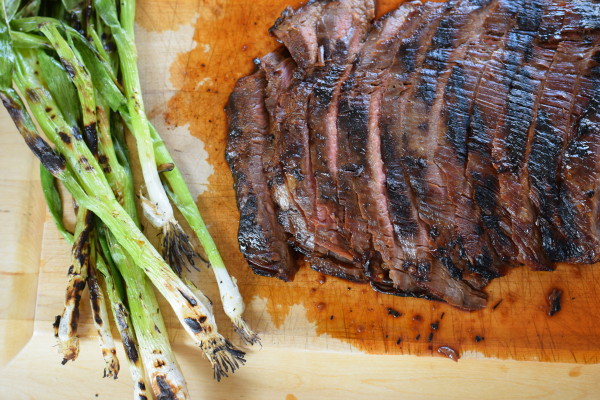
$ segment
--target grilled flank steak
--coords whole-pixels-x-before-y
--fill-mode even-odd
[[[373,0],[312,0],[297,10],[286,9],[270,31],[284,46],[262,58],[255,74],[239,80],[227,106],[229,137],[226,156],[233,173],[240,215],[239,240],[241,251],[257,274],[292,280],[301,256],[317,271],[353,281],[370,283],[375,290],[390,294],[438,299],[465,310],[485,308],[486,296],[481,289],[510,265],[524,265],[547,271],[560,262],[587,264],[600,261],[599,209],[600,149],[600,4],[587,0],[453,0],[446,3],[409,2],[375,21]]]

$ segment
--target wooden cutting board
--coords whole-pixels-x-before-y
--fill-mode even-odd
[[[263,338],[263,348],[249,350],[247,367],[218,385],[212,381],[209,367],[170,312],[164,312],[168,328],[194,398],[227,399],[292,399],[397,397],[414,398],[488,398],[599,398],[598,365],[600,358],[600,326],[596,323],[600,302],[597,279],[600,269],[590,266],[561,266],[554,272],[532,272],[520,267],[488,286],[489,307],[481,312],[461,312],[444,304],[377,294],[365,285],[347,283],[303,268],[292,284],[252,275],[238,249],[236,237],[238,217],[231,177],[224,158],[226,128],[223,108],[236,80],[254,70],[252,61],[279,46],[266,32],[286,5],[298,6],[299,1],[275,0],[236,1],[212,0],[144,1],[138,4],[137,42],[147,111],[164,136],[198,200],[198,204],[232,273],[236,276],[248,305],[246,317]],[[84,298],[80,330],[82,349],[78,361],[62,367],[52,335],[54,316],[61,312],[69,255],[68,245],[60,238],[47,216],[37,177],[38,169],[4,111],[0,116],[0,168],[4,173],[0,181],[0,244],[3,256],[0,262],[0,365],[5,365],[0,376],[0,398],[23,399],[128,398],[131,385],[125,365],[118,382],[101,380],[102,362],[89,318],[89,307]],[[219,299],[211,271],[190,273],[212,299]],[[563,291],[562,311],[548,318],[547,295],[554,287]],[[438,356],[437,349],[443,345],[454,349],[462,357],[457,364]],[[235,337],[222,311],[217,317],[221,333]],[[379,1],[379,14],[398,6],[398,0]],[[400,354],[426,357],[390,356]]]

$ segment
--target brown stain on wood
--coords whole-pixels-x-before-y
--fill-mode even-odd
[[[596,268],[562,265],[554,272],[532,272],[524,268],[511,269],[506,276],[491,283],[486,290],[489,296],[488,307],[480,312],[464,312],[441,303],[379,294],[366,285],[352,283],[321,275],[303,266],[292,283],[285,283],[275,279],[255,276],[247,266],[239,251],[236,237],[238,217],[231,176],[224,158],[226,135],[224,107],[237,79],[254,71],[252,59],[275,49],[279,45],[266,32],[286,5],[298,6],[299,1],[257,0],[249,3],[217,1],[180,1],[177,7],[199,15],[194,35],[196,46],[192,51],[180,54],[171,67],[171,77],[177,91],[168,104],[165,119],[172,126],[189,125],[190,133],[203,141],[215,171],[209,180],[209,190],[198,198],[198,204],[230,270],[237,278],[244,297],[248,302],[255,297],[266,299],[266,310],[275,326],[280,329],[293,305],[303,305],[309,322],[315,324],[317,335],[325,334],[349,343],[360,350],[371,353],[437,355],[437,349],[444,346],[452,348],[463,357],[468,357],[470,352],[498,358],[586,363],[600,362],[600,325],[595,323],[594,314],[600,305],[594,282],[598,281]],[[563,310],[550,319],[546,314],[546,294],[553,286],[563,289]],[[399,1],[380,1],[379,14],[397,7]],[[142,25],[158,29],[167,29],[156,22],[144,22],[142,17]],[[396,317],[388,312],[390,308],[403,315]]]

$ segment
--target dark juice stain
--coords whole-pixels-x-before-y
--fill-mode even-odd
[[[246,316],[251,325],[260,330],[267,318],[277,329],[281,329],[293,306],[303,306],[309,325],[316,327],[316,333],[338,339],[368,353],[438,355],[437,348],[448,347],[465,358],[471,350],[483,356],[507,359],[592,363],[600,362],[600,325],[595,322],[594,313],[600,306],[600,297],[594,286],[598,275],[591,267],[561,266],[554,272],[532,272],[525,268],[510,269],[506,277],[494,280],[487,288],[488,308],[477,312],[465,312],[441,303],[417,299],[395,297],[374,292],[368,286],[326,277],[303,266],[292,283],[285,283],[276,279],[254,276],[239,251],[237,237],[238,216],[231,175],[224,158],[227,131],[223,109],[237,79],[250,73],[255,69],[251,59],[265,55],[279,46],[267,31],[286,5],[299,6],[299,0],[260,0],[245,2],[179,0],[160,2],[166,10],[175,5],[188,16],[173,17],[168,29],[176,29],[179,21],[190,22],[189,15],[199,14],[194,35],[195,47],[192,51],[180,54],[171,67],[171,79],[176,91],[166,107],[165,119],[172,126],[189,125],[190,133],[204,142],[214,172],[209,179],[209,189],[198,198],[198,205],[228,267],[237,280],[248,304],[257,298],[263,299],[264,309],[249,306]],[[564,291],[562,311],[549,319],[545,312],[547,291],[559,285]],[[396,7],[400,1],[379,1],[379,15]],[[145,29],[154,29],[151,21],[146,21]],[[219,319],[220,327],[228,323],[221,315]],[[165,28],[158,22],[154,22],[159,30]],[[397,318],[391,308],[404,316]],[[486,340],[474,341],[476,335]]]

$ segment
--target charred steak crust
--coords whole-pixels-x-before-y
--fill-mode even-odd
[[[276,220],[273,202],[269,193],[261,159],[268,133],[269,118],[264,104],[266,83],[264,72],[258,71],[253,75],[240,79],[231,95],[226,108],[228,119],[229,131],[226,158],[232,171],[240,215],[238,238],[240,249],[256,274],[268,276],[275,276],[284,280],[292,279],[295,271],[295,264],[287,244],[287,235]]]
[[[591,263],[599,261],[600,107],[600,14],[596,3],[585,0],[451,0],[446,3],[407,2],[375,21],[373,0],[313,0],[296,10],[287,8],[269,31],[284,47],[262,58],[258,72],[239,80],[226,107],[229,131],[226,157],[232,171],[240,216],[239,239],[241,251],[256,274],[291,279],[298,265],[293,258],[299,252],[316,271],[356,282],[369,282],[374,290],[389,294],[440,300],[468,311],[485,307],[486,295],[480,290],[512,264],[525,264],[535,269],[552,269],[558,262]]]

